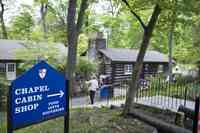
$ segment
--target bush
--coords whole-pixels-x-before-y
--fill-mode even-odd
[[[38,61],[34,60],[36,61],[26,61],[22,63],[20,63],[18,67],[18,71],[20,74],[28,70],[34,66],[34,65],[38,63]],[[48,59],[47,62],[49,64],[59,71],[60,72],[64,72],[65,68],[65,64],[66,64],[64,60],[62,63],[56,60],[54,60]]]
[[[86,89],[88,88],[86,84],[85,85],[85,80],[88,80],[89,79],[91,75],[95,74],[97,71],[97,64],[94,63],[84,58],[79,58],[77,62],[76,69],[76,80],[74,84],[76,89],[73,90],[73,95],[79,96],[77,95],[83,95],[87,94],[88,90]]]
[[[88,60],[84,58],[79,58],[76,68],[76,73],[77,73],[82,77],[84,77],[84,79],[88,79],[89,78],[91,74],[93,74],[97,72],[97,64]]]
[[[179,84],[192,83],[196,82],[199,80],[195,77],[193,77],[189,75],[187,76],[177,76],[176,78],[176,82]]]

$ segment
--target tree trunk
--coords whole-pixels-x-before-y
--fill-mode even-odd
[[[173,80],[172,73],[173,61],[172,57],[173,59],[172,55],[173,53],[172,49],[173,51],[173,40],[175,27],[176,21],[177,11],[176,7],[177,9],[177,0],[175,0],[174,3],[175,6],[174,7],[172,10],[171,23],[169,33],[169,66],[168,64],[169,68],[168,73],[169,78],[169,82],[170,82]]]
[[[196,67],[197,65],[198,73],[197,71],[198,76],[197,79],[198,77],[198,82],[200,82],[200,60],[196,62]]]
[[[4,20],[4,11],[5,11],[3,2],[1,1],[3,0],[0,0],[0,4],[1,8],[0,15],[1,29],[2,31],[3,39],[8,39],[7,31],[6,28]]]
[[[45,38],[48,36],[46,35],[48,31],[47,29],[46,20],[47,9],[48,11],[47,6],[48,8],[47,3],[41,3],[40,12],[41,16],[42,26],[44,34],[44,38]]]
[[[84,15],[86,10],[88,6],[88,0],[82,0],[80,9],[78,17],[77,24],[75,23],[76,17],[76,0],[69,0],[68,15],[68,19],[67,17],[68,23],[67,22],[68,28],[68,54],[67,61],[66,78],[70,79],[69,80],[69,86],[70,92],[74,89],[73,87],[73,83],[75,74],[75,70],[77,59],[77,49],[78,37],[82,27],[84,19]]]
[[[160,5],[156,5],[153,12],[152,16],[146,28],[144,28],[143,40],[142,41],[140,50],[138,54],[137,60],[133,69],[132,78],[130,85],[130,87],[127,94],[128,95],[126,100],[125,107],[123,111],[124,116],[125,115],[130,112],[131,107],[135,96],[135,94],[138,88],[139,82],[139,80],[143,64],[143,60],[147,49],[149,44],[150,39],[155,26],[158,19],[159,15],[161,11],[161,10],[159,6]]]
[[[76,60],[76,48],[77,42],[76,25],[75,21],[76,17],[76,2],[78,1],[74,0],[69,0],[68,14],[67,19],[67,23],[68,21],[67,26],[68,26],[67,28],[68,34],[67,39],[68,37],[68,50],[67,65],[66,74],[66,78],[68,78],[69,82],[69,88],[71,92],[72,84],[73,75],[75,68],[74,69],[76,62],[75,58]]]

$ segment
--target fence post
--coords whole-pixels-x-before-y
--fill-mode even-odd
[[[184,94],[185,92],[184,99],[184,107],[186,107],[187,94],[187,87],[185,87],[185,91]]]
[[[198,98],[200,97],[196,98],[195,103],[195,117],[193,119],[193,133],[198,133],[198,125],[199,127],[198,123],[199,119],[198,121],[199,117],[198,119],[199,114],[199,110],[200,98]]]

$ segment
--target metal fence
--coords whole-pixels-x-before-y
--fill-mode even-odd
[[[161,78],[154,78],[150,80],[140,80],[140,85],[135,95],[134,102],[152,106],[156,106],[162,108],[178,109],[179,105],[183,105],[189,108],[194,108],[194,101],[196,97],[200,94],[200,85],[199,83],[191,82],[183,81],[185,80],[173,82],[168,82],[165,80]],[[121,102],[126,99],[127,93],[129,86],[130,81],[126,80],[123,80],[118,87],[115,87],[113,92],[114,94],[113,98],[109,99],[111,101],[115,104],[117,104],[117,102]]]

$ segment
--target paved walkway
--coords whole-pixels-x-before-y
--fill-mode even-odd
[[[188,102],[184,103],[184,100],[175,98],[168,97],[162,96],[155,96],[151,97],[147,97],[139,98],[136,102],[140,104],[146,105],[163,109],[168,109],[172,110],[177,111],[178,107],[185,104],[186,106],[187,107],[191,109],[194,109],[195,105],[195,103],[191,101],[186,101]],[[71,102],[71,104],[72,108],[76,108],[93,107],[100,107],[105,106],[110,107],[108,106],[113,105],[120,106],[120,105],[125,103],[125,99],[121,100],[119,99],[111,100],[113,99],[109,100],[103,99],[105,100],[99,100],[101,99],[97,98],[95,103],[94,105],[90,105],[89,102],[89,97],[82,97],[78,98],[73,98]]]
[[[168,109],[177,111],[179,106],[181,105],[185,105],[187,108],[194,109],[195,107],[195,102],[191,101],[186,101],[185,103],[183,99],[181,99],[175,98],[163,96],[155,96],[151,97],[147,97],[141,98],[136,102],[138,103],[154,107],[157,107],[163,109]]]

